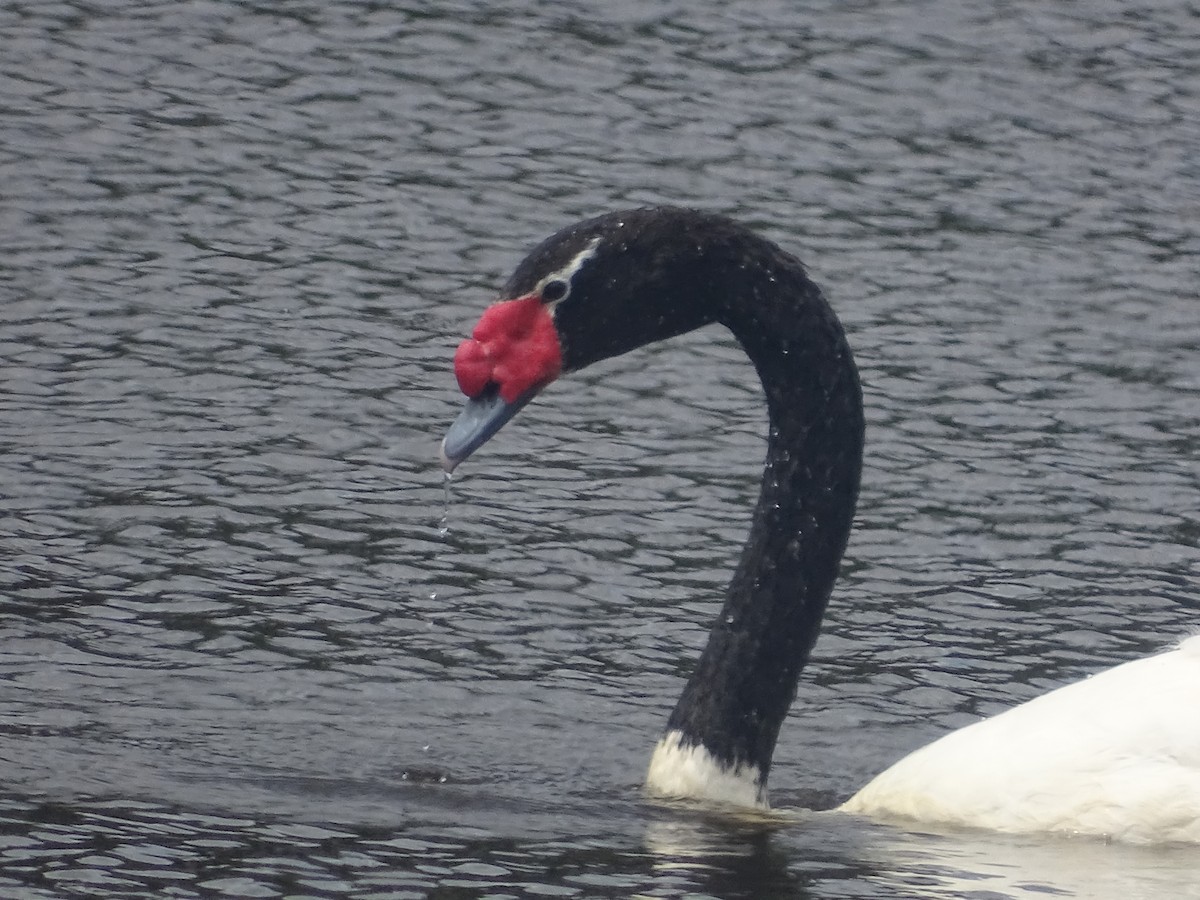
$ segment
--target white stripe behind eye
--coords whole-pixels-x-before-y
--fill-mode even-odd
[[[542,278],[535,287],[535,293],[540,295],[545,285],[553,281],[563,281],[567,286],[567,291],[564,296],[555,301],[546,304],[552,313],[561,302],[570,296],[572,280],[585,263],[593,257],[601,240],[599,236],[592,239],[587,246],[570,259],[564,266]]]

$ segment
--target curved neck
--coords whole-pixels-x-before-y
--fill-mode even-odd
[[[760,800],[765,801],[765,785],[779,729],[795,696],[798,679],[813,646],[851,528],[861,471],[864,424],[859,379],[842,327],[816,286],[807,279],[799,262],[763,240],[752,239],[753,263],[712,282],[711,307],[714,318],[729,327],[754,363],[767,398],[770,428],[761,491],[747,542],[704,651],[668,722],[668,735],[682,748],[703,747],[724,770],[752,773]]]

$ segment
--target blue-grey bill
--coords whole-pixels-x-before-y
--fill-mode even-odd
[[[442,443],[440,456],[443,469],[448,473],[490,439],[536,395],[539,389],[531,389],[511,403],[503,400],[497,391],[489,390],[479,397],[468,400],[461,413],[447,431]]]

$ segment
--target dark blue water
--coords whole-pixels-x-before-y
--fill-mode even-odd
[[[1192,850],[902,830],[802,812],[789,827],[738,826],[644,803],[637,789],[653,742],[696,654],[749,521],[766,423],[752,371],[724,332],[707,331],[612,362],[555,386],[455,477],[448,512],[435,452],[459,402],[449,357],[512,266],[534,242],[579,216],[657,201],[699,206],[739,216],[805,259],[846,323],[864,378],[870,427],[860,515],[821,641],[781,740],[771,784],[777,808],[830,807],[905,751],[963,723],[1188,634],[1200,618],[1199,516],[1200,10],[1181,3],[744,3],[688,4],[10,4],[0,11],[0,887],[3,897],[619,897],[1200,896],[1200,862]]]

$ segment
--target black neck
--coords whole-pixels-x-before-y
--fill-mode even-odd
[[[781,724],[795,695],[798,679],[814,644],[851,527],[861,471],[863,428],[861,390],[851,353],[837,318],[798,262],[762,239],[741,233],[731,254],[747,262],[736,270],[711,272],[711,292],[702,302],[740,341],[759,373],[768,402],[770,429],[762,486],[750,534],[709,641],[670,718],[667,730],[682,732],[684,743],[703,745],[722,765],[756,767],[764,786]]]

